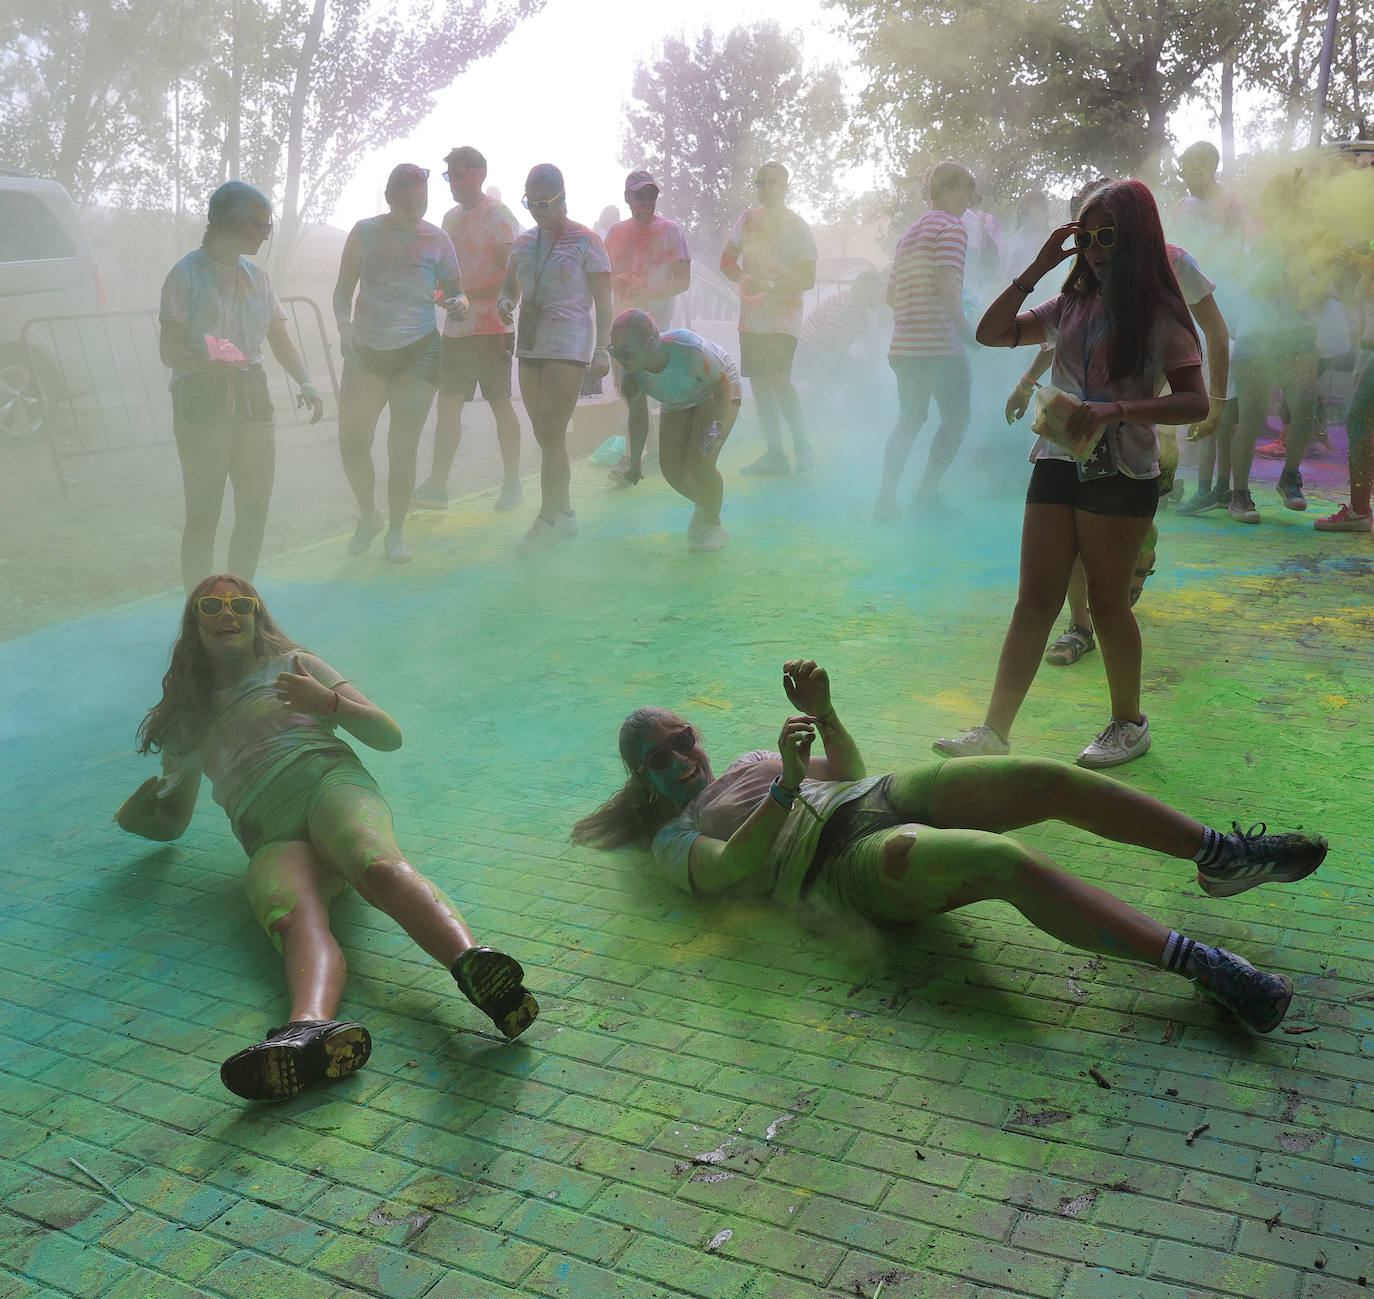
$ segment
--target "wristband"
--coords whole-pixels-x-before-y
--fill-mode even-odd
[[[338,710],[340,702],[340,697],[337,689],[331,689],[332,699],[332,703],[330,708],[325,715],[327,716],[336,714]]]
[[[816,716],[817,725],[824,725],[832,723],[836,721],[836,712],[833,708],[825,714]]]
[[[1024,374],[1018,382],[1017,388],[1027,388],[1033,390],[1038,387],[1038,382],[1030,377],[1028,374]]]
[[[1208,396],[1211,401],[1223,402],[1230,399],[1229,398],[1208,393]]]
[[[1027,287],[1022,284],[1018,278],[1013,278],[1010,283],[1025,296],[1029,296],[1032,291],[1033,293],[1034,286]]]
[[[790,809],[796,801],[800,794],[800,790],[787,790],[781,783],[780,778],[774,778],[769,787],[769,795],[776,803],[786,809]]]
[[[300,390],[302,395],[312,394],[319,398],[320,393],[314,381],[308,379],[300,384]]]

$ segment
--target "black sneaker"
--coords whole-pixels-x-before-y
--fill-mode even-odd
[[[1222,948],[1196,944],[1189,964],[1197,983],[1256,1033],[1269,1033],[1281,1023],[1291,1002],[1293,989],[1292,981],[1286,976],[1261,972],[1245,959]]]
[[[1285,507],[1295,511],[1306,511],[1307,502],[1302,489],[1302,480],[1300,472],[1284,470],[1280,475],[1276,487]]]
[[[228,1091],[249,1100],[286,1100],[324,1079],[337,1079],[356,1072],[369,1058],[372,1043],[367,1030],[360,1023],[331,1021],[297,1021],[269,1031],[266,1040],[233,1055],[221,1065],[221,1079]]]
[[[1230,496],[1229,489],[1225,494],[1225,501],[1219,500],[1216,491],[1210,487],[1205,490],[1200,488],[1188,499],[1176,506],[1176,514],[1188,516],[1209,511],[1229,502]]]
[[[1328,843],[1323,837],[1300,832],[1269,834],[1263,822],[1245,832],[1233,821],[1233,832],[1225,836],[1222,858],[1215,864],[1199,868],[1197,878],[1204,893],[1213,898],[1230,897],[1269,882],[1294,882],[1310,876],[1321,865],[1328,850]]]
[[[505,1037],[514,1039],[533,1023],[539,1012],[538,1002],[523,985],[523,968],[513,957],[490,947],[473,947],[462,953],[450,966],[451,973],[467,998],[480,1010],[489,1017]]]

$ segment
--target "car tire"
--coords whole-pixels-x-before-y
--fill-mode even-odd
[[[17,344],[0,346],[0,443],[35,440],[47,434],[47,415],[41,378],[34,366],[27,349]]]

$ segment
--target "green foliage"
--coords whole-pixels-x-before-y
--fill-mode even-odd
[[[806,65],[800,33],[784,33],[775,22],[731,29],[722,39],[707,27],[691,43],[680,37],[666,40],[654,60],[637,66],[622,141],[622,160],[628,168],[646,167],[656,175],[664,191],[663,212],[684,224],[705,250],[720,251],[735,217],[754,201],[753,174],[758,165],[772,157],[787,166],[791,174],[789,206],[801,202],[825,217],[839,197],[832,179],[840,166],[847,112],[837,67]]]
[[[292,249],[302,223],[329,211],[362,153],[410,131],[430,112],[435,93],[451,84],[467,66],[498,48],[520,20],[542,8],[543,0],[445,0],[379,7],[373,0],[182,0],[177,8],[125,0],[106,5],[64,0],[39,5],[27,0],[0,0],[0,162],[60,179],[80,201],[119,199],[198,213],[212,189],[231,176],[247,180],[280,200],[281,249]]]
[[[1148,171],[1152,160],[1167,149],[1167,120],[1223,51],[1260,22],[1270,0],[913,0],[831,0],[845,14],[866,75],[854,135],[855,146],[878,147],[899,172],[915,178],[944,156],[960,157],[979,174],[985,193],[1012,192],[1037,184],[1074,182],[1090,175]]]

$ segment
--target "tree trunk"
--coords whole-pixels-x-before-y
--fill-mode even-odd
[[[1234,169],[1235,159],[1234,118],[1234,77],[1235,65],[1233,57],[1229,56],[1223,60],[1221,74],[1221,91],[1220,124],[1222,147],[1222,175],[1229,177]]]
[[[313,63],[318,50],[323,28],[327,0],[313,0],[311,16],[303,38],[292,90],[287,140],[285,186],[281,212],[283,232],[278,256],[284,261],[295,251],[303,232],[300,204],[301,175],[303,166],[303,142],[305,109],[311,91]]]
[[[1287,110],[1280,145],[1281,152],[1287,152],[1292,149],[1300,115],[1305,102],[1305,89],[1302,71],[1302,51],[1314,11],[1316,0],[1303,0],[1299,13],[1290,69],[1289,87],[1286,98]]]
[[[79,160],[85,155],[91,124],[93,105],[96,95],[96,60],[105,58],[104,8],[93,5],[90,9],[80,72],[64,117],[61,141],[53,166],[54,177],[81,203],[91,196],[77,192],[76,175]]]
[[[230,100],[226,134],[224,168],[226,179],[235,180],[240,179],[243,63],[241,0],[233,0],[231,10],[231,67]]]

